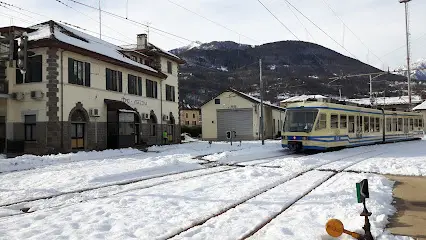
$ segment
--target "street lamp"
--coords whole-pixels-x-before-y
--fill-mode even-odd
[[[409,106],[410,110],[411,108],[411,80],[410,61],[410,50],[409,33],[409,29],[408,10],[408,2],[412,1],[410,0],[399,0],[400,3],[404,3],[405,7],[405,13],[406,31],[406,35],[407,53],[407,72],[408,88]]]

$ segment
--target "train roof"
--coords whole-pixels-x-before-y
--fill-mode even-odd
[[[302,102],[292,103],[287,106],[287,109],[313,108],[320,108],[324,109],[325,108],[337,110],[346,110],[359,112],[366,113],[372,113],[376,114],[378,113],[382,113],[381,109],[363,106],[360,106],[356,104],[345,104],[345,102],[338,103],[326,102],[321,102],[317,101],[319,102]],[[410,111],[403,112],[405,111],[394,111],[386,110],[384,111],[386,115],[397,115],[416,116],[420,116],[423,114],[419,113]]]

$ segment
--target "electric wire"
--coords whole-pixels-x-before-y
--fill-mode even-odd
[[[382,59],[375,54],[358,36],[358,35],[353,32],[347,25],[343,20],[344,19],[340,18],[333,8],[328,4],[326,0],[323,0],[323,1],[325,4],[333,13],[343,24],[358,40],[361,44],[365,46],[369,52],[370,52],[383,64],[385,64]]]

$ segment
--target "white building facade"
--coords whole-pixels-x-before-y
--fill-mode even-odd
[[[260,139],[260,113],[260,100],[238,91],[231,89],[222,93],[206,103],[201,107],[202,125],[202,138],[205,140],[217,140],[222,141],[227,140],[227,131],[236,131],[235,140],[255,140]],[[264,128],[265,138],[270,139],[279,136],[284,120],[285,109],[279,107],[271,104],[264,103]]]
[[[179,142],[180,136],[178,98],[178,67],[183,61],[177,57],[162,50],[147,42],[147,36],[143,34],[137,36],[137,46],[123,48],[114,45],[56,22],[50,21],[27,28],[14,28],[16,36],[25,31],[29,37],[28,46],[33,55],[28,58],[28,69],[25,78],[15,66],[8,66],[4,69],[7,85],[7,93],[0,96],[0,119],[5,123],[0,131],[4,130],[8,151],[40,154],[78,150],[106,149]],[[9,27],[0,29],[1,34],[8,33]],[[162,137],[164,131],[167,131],[167,141]]]

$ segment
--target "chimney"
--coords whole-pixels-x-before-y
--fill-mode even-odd
[[[146,49],[148,44],[147,39],[147,34],[138,34],[137,37],[137,49]]]

